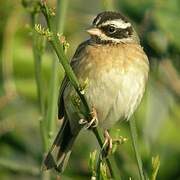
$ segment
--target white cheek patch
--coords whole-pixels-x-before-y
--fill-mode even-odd
[[[116,27],[121,29],[125,29],[129,27],[131,27],[131,23],[127,22],[122,21],[124,20],[118,19],[114,19],[116,20],[111,20],[107,21],[100,26],[113,25]]]

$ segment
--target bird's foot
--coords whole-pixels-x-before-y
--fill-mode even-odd
[[[102,148],[102,153],[103,151],[102,156],[105,158],[111,153],[113,145],[113,140],[109,134],[108,130],[105,130],[104,132],[104,136],[105,140],[103,145]]]
[[[97,110],[96,112],[96,110],[93,106],[91,114],[92,118],[90,121],[84,120],[86,119],[80,119],[79,124],[84,125],[84,128],[87,129],[94,128],[98,126]]]
[[[108,130],[105,130],[104,132],[104,136],[105,140],[103,144],[101,152],[102,152],[102,158],[106,158],[108,155],[113,154],[116,150],[118,145],[124,144],[127,140],[128,139],[121,136],[119,136],[119,129],[118,131],[116,136],[117,136],[116,138],[112,138],[109,134]]]
[[[98,121],[97,112],[95,108],[93,106],[91,113],[92,118],[90,122],[89,121],[87,129],[92,128],[90,127],[94,128],[98,126]]]

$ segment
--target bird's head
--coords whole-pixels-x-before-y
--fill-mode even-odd
[[[117,43],[133,41],[133,40],[137,40],[136,34],[131,24],[126,17],[124,17],[121,13],[117,12],[114,12],[106,11],[97,15],[97,17],[93,20],[92,27],[87,30],[87,31],[90,35],[92,39],[98,43],[102,44],[113,43],[117,44]]]

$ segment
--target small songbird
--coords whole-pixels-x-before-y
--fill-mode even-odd
[[[81,85],[86,81],[87,83],[84,93],[89,106],[95,110],[94,114],[98,122],[98,126],[106,130],[112,127],[116,122],[129,119],[139,105],[145,90],[145,86],[148,78],[149,62],[147,57],[140,44],[139,39],[134,29],[128,19],[118,12],[105,11],[97,15],[97,17],[93,20],[92,27],[86,31],[90,34],[90,39],[87,40],[79,45],[71,61],[71,65]],[[67,77],[65,77],[61,85],[59,99],[58,118],[63,120],[62,126],[49,152],[44,161],[43,169],[49,169],[53,168],[60,172],[62,172],[65,168],[71,152],[73,144],[82,128],[82,124],[80,122],[83,118],[81,114],[77,109],[73,100],[75,96],[77,96],[76,92],[70,83]],[[90,127],[92,123],[86,125]]]

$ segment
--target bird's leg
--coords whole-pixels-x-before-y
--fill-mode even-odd
[[[107,157],[110,153],[112,149],[113,141],[110,135],[109,134],[108,130],[105,130],[104,132],[104,136],[105,140],[103,146],[102,147],[103,157]]]
[[[85,127],[86,129],[93,128],[97,127],[98,123],[97,112],[95,108],[93,106],[91,113],[92,119],[87,123]]]
[[[91,114],[92,119],[88,122],[87,120],[82,119],[79,121],[79,125],[80,124],[84,125],[84,128],[87,129],[94,128],[98,126],[97,110],[96,112],[96,110],[93,106]]]

